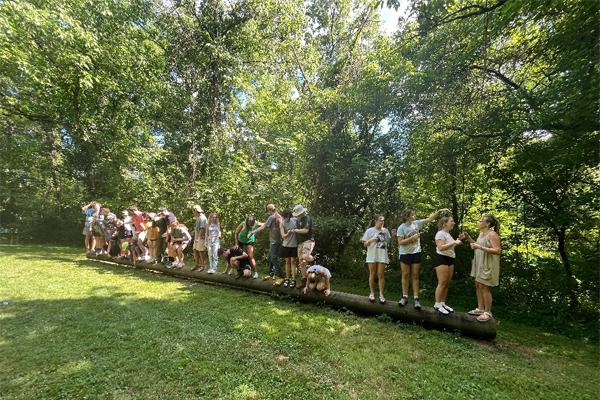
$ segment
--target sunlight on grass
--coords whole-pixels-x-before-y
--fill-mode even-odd
[[[598,368],[597,361],[598,347],[509,322],[503,324],[496,343],[479,342],[452,334],[426,330],[421,327],[347,315],[330,309],[191,282],[148,272],[87,261],[74,249],[53,249],[47,259],[39,256],[39,248],[0,246],[0,298],[10,299],[10,304],[0,308],[0,370],[0,397],[10,399],[53,398],[90,398],[189,399],[203,398],[226,399],[428,399],[483,398],[596,399]]]

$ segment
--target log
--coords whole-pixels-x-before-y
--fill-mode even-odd
[[[367,297],[348,293],[332,291],[329,297],[314,291],[305,294],[299,289],[273,285],[271,281],[264,281],[260,279],[244,278],[237,279],[233,276],[221,273],[209,274],[205,272],[193,272],[189,270],[165,268],[162,264],[155,264],[118,259],[107,256],[101,256],[87,255],[88,258],[116,264],[128,265],[137,268],[160,272],[167,275],[196,280],[201,282],[220,285],[243,290],[267,294],[275,294],[295,298],[305,302],[323,304],[338,308],[344,308],[360,314],[369,315],[388,315],[391,319],[420,325],[428,329],[459,332],[466,336],[480,339],[495,340],[497,323],[495,318],[483,323],[477,321],[475,317],[465,313],[457,312],[447,315],[443,315],[430,307],[423,307],[420,311],[410,306],[406,307],[399,307],[397,303],[388,301],[385,305],[369,302]]]

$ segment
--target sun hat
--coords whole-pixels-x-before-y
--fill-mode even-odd
[[[204,212],[200,205],[197,205],[197,204],[193,206],[193,210],[199,213],[203,213]]]
[[[307,210],[301,205],[297,205],[295,206],[294,206],[292,214],[295,217],[297,217],[305,213],[306,213]]]

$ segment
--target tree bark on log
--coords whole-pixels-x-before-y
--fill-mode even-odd
[[[272,282],[249,278],[239,278],[221,273],[209,274],[205,272],[192,272],[188,270],[169,269],[160,264],[153,264],[116,259],[105,256],[99,256],[87,255],[88,258],[112,263],[132,266],[137,268],[160,272],[167,275],[192,279],[205,283],[216,284],[243,290],[268,294],[275,294],[292,297],[306,302],[323,304],[339,308],[344,308],[360,314],[377,316],[385,314],[393,319],[408,323],[418,324],[428,329],[434,329],[442,331],[456,331],[473,338],[492,340],[496,338],[496,320],[492,319],[486,322],[478,322],[475,317],[464,313],[456,312],[449,315],[442,315],[432,308],[427,307],[417,310],[412,307],[399,307],[396,302],[388,302],[384,305],[369,302],[367,297],[341,292],[332,291],[329,297],[313,291],[306,294],[296,288],[288,288],[281,286],[273,286]]]

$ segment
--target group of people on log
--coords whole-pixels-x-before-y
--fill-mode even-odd
[[[322,265],[314,264],[314,248],[313,219],[302,204],[280,212],[272,203],[266,206],[268,217],[265,222],[259,222],[250,214],[236,228],[233,236],[234,246],[229,248],[220,246],[222,233],[218,215],[213,212],[207,218],[200,205],[195,205],[192,210],[195,220],[192,233],[168,208],[160,208],[158,213],[141,211],[134,206],[122,211],[119,218],[107,208],[94,201],[82,207],[85,218],[84,230],[86,252],[130,259],[134,262],[162,263],[168,268],[182,269],[184,265],[184,251],[191,241],[194,257],[193,271],[206,271],[210,274],[217,273],[218,257],[222,257],[226,263],[225,274],[237,273],[236,278],[259,278],[254,253],[257,233],[269,228],[268,275],[262,279],[273,281],[274,286],[298,287],[306,293],[311,290],[322,292],[327,296],[331,293],[330,284],[331,272]],[[409,303],[409,289],[412,282],[414,309],[422,309],[419,297],[419,285],[422,253],[420,237],[426,225],[437,220],[439,229],[435,236],[436,251],[432,264],[437,276],[434,307],[440,314],[447,315],[454,311],[446,302],[449,284],[454,273],[455,247],[467,242],[474,251],[471,274],[475,281],[478,307],[468,312],[482,322],[490,320],[492,300],[491,288],[498,285],[501,248],[498,219],[486,213],[478,220],[479,235],[475,241],[463,230],[455,240],[451,235],[455,222],[447,209],[441,209],[422,219],[417,219],[414,209],[406,209],[401,214],[402,224],[393,232],[397,240],[402,278],[402,296],[398,303],[402,308]],[[369,301],[375,302],[375,280],[378,281],[379,294],[378,301],[385,305],[385,268],[389,263],[388,249],[392,235],[385,226],[385,216],[376,215],[360,240],[366,248],[366,261],[369,272]],[[279,261],[284,258],[284,269]]]

